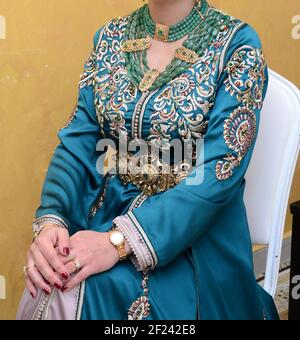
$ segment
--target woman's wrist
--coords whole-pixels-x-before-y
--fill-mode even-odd
[[[62,228],[54,224],[44,224],[46,225],[41,225],[37,231],[34,231],[33,236],[33,241],[34,241],[46,230],[60,228]]]
[[[128,241],[125,237],[124,233],[116,227],[113,227],[111,231],[108,234],[109,241],[111,245],[115,250],[115,251],[118,255],[118,261],[126,260],[133,252],[133,250]],[[114,238],[118,237],[117,238],[117,239]]]
[[[37,226],[52,223],[50,224],[55,224],[60,227],[67,229],[69,229],[69,227],[66,221],[60,217],[55,215],[47,214],[49,215],[45,215],[38,218],[33,221],[33,226]]]
[[[32,228],[33,226],[33,240],[34,240],[41,234],[43,230],[50,227],[55,228],[53,227],[62,228],[68,230],[68,226],[66,222],[62,219],[61,218],[54,215],[46,215],[41,217],[40,217],[33,221]]]

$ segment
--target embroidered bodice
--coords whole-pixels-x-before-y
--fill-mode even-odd
[[[85,66],[85,71],[80,80],[80,87],[83,88],[88,85],[94,85],[95,103],[96,111],[102,137],[117,139],[125,134],[129,140],[140,139],[149,141],[157,139],[167,141],[178,139],[184,140],[189,139],[196,140],[203,139],[206,133],[209,122],[209,113],[214,106],[220,79],[227,75],[223,85],[230,96],[235,96],[239,103],[239,109],[232,113],[225,122],[224,137],[228,146],[235,154],[229,156],[217,163],[216,168],[220,179],[226,178],[239,163],[245,153],[251,145],[255,135],[256,127],[255,114],[250,111],[262,107],[262,99],[265,76],[264,72],[265,64],[260,48],[248,45],[242,46],[233,51],[232,55],[227,55],[228,50],[237,33],[246,25],[233,17],[227,26],[223,27],[213,42],[201,57],[183,73],[157,90],[141,92],[135,85],[131,83],[127,73],[125,60],[121,50],[121,46],[128,21],[128,17],[121,17],[113,20],[100,30],[97,43]]]

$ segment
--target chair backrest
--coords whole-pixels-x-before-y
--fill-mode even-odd
[[[275,294],[277,284],[286,213],[291,186],[299,153],[300,141],[300,91],[291,83],[270,69],[269,87],[261,115],[260,128],[257,141],[252,160],[246,175],[246,181],[245,202],[247,210],[251,234],[253,243],[268,245],[268,253],[265,283],[265,288],[271,295]]]

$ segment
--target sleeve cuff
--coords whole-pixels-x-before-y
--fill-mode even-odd
[[[69,226],[67,222],[62,218],[56,215],[48,214],[40,217],[39,217],[33,221],[33,228],[35,228],[43,226],[43,225],[51,223],[56,225],[62,228],[69,229]]]
[[[117,217],[114,221],[114,223],[121,232],[123,233],[133,252],[130,258],[133,263],[138,271],[154,270],[158,263],[158,259],[154,249],[150,241],[141,226],[132,212],[130,212],[122,217]]]

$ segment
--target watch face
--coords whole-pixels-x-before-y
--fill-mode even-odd
[[[114,244],[116,246],[122,245],[124,242],[124,236],[121,232],[117,231],[112,231],[110,235],[110,239],[113,245]]]

